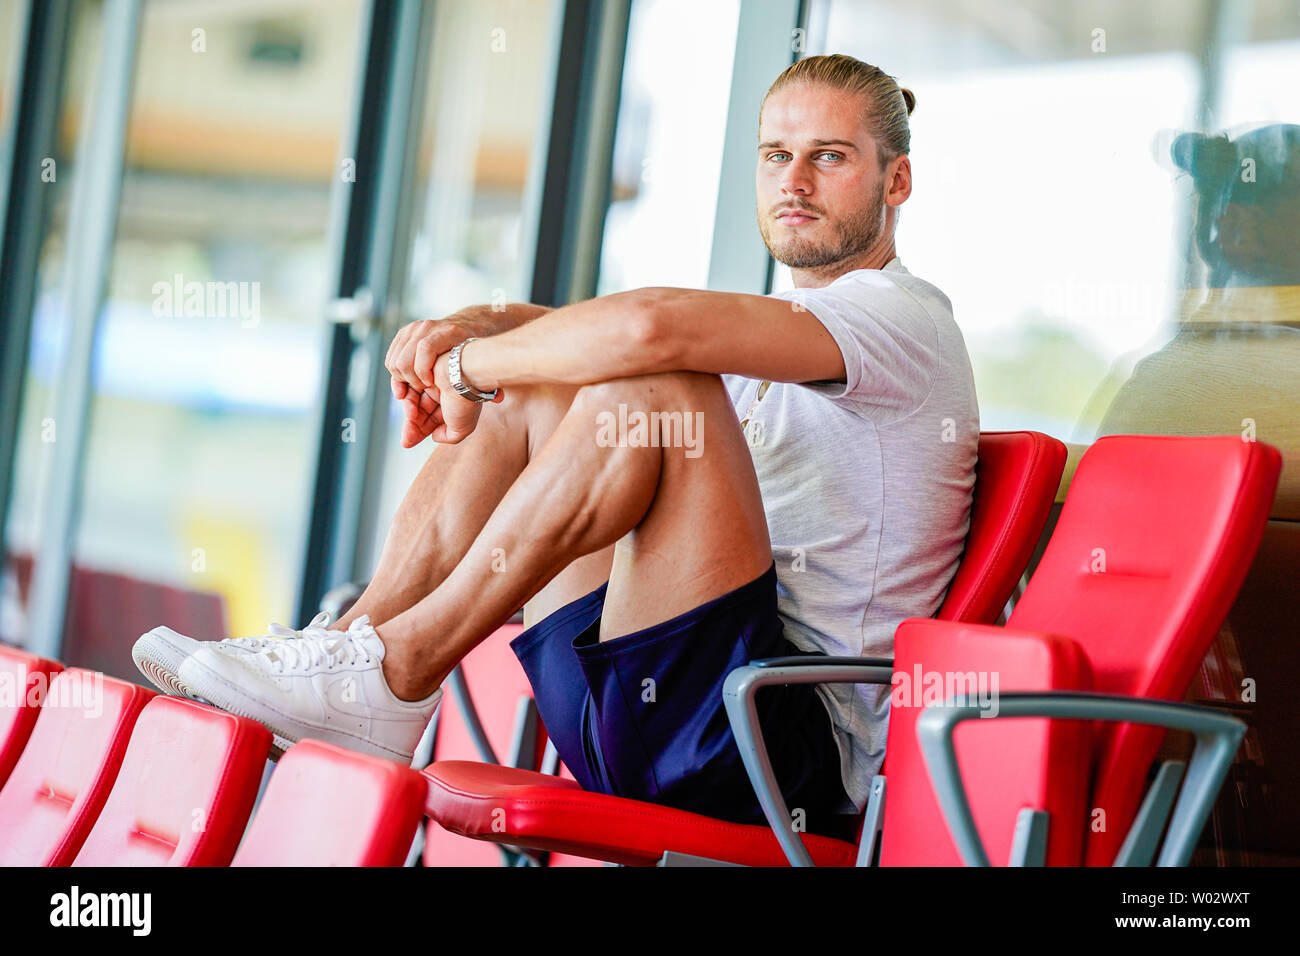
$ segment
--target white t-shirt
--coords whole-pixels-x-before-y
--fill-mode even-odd
[[[764,504],[778,580],[778,607],[787,637],[797,648],[837,655],[893,657],[893,633],[902,619],[936,613],[958,564],[968,527],[979,431],[978,410],[969,358],[947,297],[934,286],[910,274],[896,257],[882,269],[850,271],[823,288],[790,290],[773,295],[799,303],[825,326],[843,352],[846,383],[773,383],[755,409],[746,430]],[[835,725],[845,789],[858,809],[865,805],[871,780],[884,759],[890,685],[818,685]],[[750,410],[760,382],[741,376],[722,376],[740,419]]]

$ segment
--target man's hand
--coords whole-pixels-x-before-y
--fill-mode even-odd
[[[417,393],[436,388],[433,371],[434,364],[440,356],[475,333],[468,330],[457,314],[440,320],[422,320],[411,323],[399,330],[390,346],[385,361],[385,366],[392,377],[392,389],[395,399],[406,400],[409,390]]]
[[[524,303],[512,303],[498,310],[488,306],[471,306],[442,319],[416,321],[401,328],[395,336],[386,355],[385,366],[392,377],[392,388],[395,399],[405,400],[409,389],[418,392],[435,387],[433,368],[437,358],[469,337],[485,338],[508,331],[552,310],[547,307]]]
[[[434,441],[440,444],[454,444],[461,441],[474,431],[485,403],[472,401],[462,396],[452,388],[448,371],[448,354],[443,353],[436,361],[433,374],[440,399],[440,405],[430,417],[430,421],[434,423],[431,433]],[[498,389],[491,403],[500,403],[504,397],[504,392]]]
[[[386,355],[385,366],[392,376],[391,385],[394,397],[402,402],[406,420],[403,428],[402,447],[414,447],[445,424],[441,411],[440,392],[435,381],[433,367],[437,360],[457,344],[471,337],[486,338],[515,328],[552,310],[548,307],[524,303],[510,303],[503,310],[484,305],[467,307],[441,320],[419,320],[398,330]]]

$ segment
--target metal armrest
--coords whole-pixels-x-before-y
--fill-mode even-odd
[[[999,695],[997,713],[990,715],[979,706],[955,698],[925,707],[918,720],[917,733],[923,757],[952,836],[968,866],[989,866],[989,859],[978,834],[959,771],[953,737],[956,726],[966,720],[1034,717],[1093,720],[1142,724],[1191,732],[1197,738],[1180,797],[1174,806],[1168,833],[1157,862],[1157,866],[1186,866],[1247,726],[1243,721],[1202,706],[1109,694],[1074,692],[1043,693],[1007,693]]]
[[[808,657],[765,659],[733,670],[725,680],[723,692],[724,703],[737,745],[760,805],[776,837],[792,866],[814,866],[812,858],[792,827],[789,811],[774,774],[758,720],[754,697],[760,688],[771,685],[838,683],[890,684],[893,672],[892,661],[884,659],[854,658]]]
[[[838,666],[860,666],[867,665],[893,668],[893,658],[871,658],[851,656],[806,655],[768,658],[751,661],[748,666],[761,668],[778,667]]]

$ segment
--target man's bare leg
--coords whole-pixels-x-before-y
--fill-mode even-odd
[[[375,572],[357,602],[331,626],[344,631],[353,619],[365,613],[373,625],[380,625],[416,604],[436,588],[459,563],[506,492],[559,424],[577,392],[577,386],[549,385],[513,389],[501,405],[487,409],[474,433],[461,444],[436,446],[411,484],[392,521]],[[528,607],[528,618],[540,617],[606,582],[613,555],[613,546],[583,558],[556,578]]]
[[[581,388],[552,435],[509,488],[462,559],[431,594],[377,628],[385,646],[384,673],[391,689],[401,698],[415,701],[430,695],[462,657],[573,561],[617,544],[601,625],[601,641],[617,637],[676,616],[755,579],[771,565],[772,556],[757,479],[731,402],[718,376],[683,371],[616,380]],[[622,403],[627,413],[674,412],[703,416],[698,458],[686,447],[603,447],[597,442],[599,414],[617,414]],[[456,507],[455,489],[449,490],[450,507]]]

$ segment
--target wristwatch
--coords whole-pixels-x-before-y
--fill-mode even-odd
[[[448,374],[451,386],[454,390],[467,399],[474,402],[487,402],[493,400],[497,394],[496,389],[489,393],[476,389],[464,382],[462,378],[460,358],[462,349],[471,342],[476,340],[476,337],[471,337],[452,348],[448,357]]]

